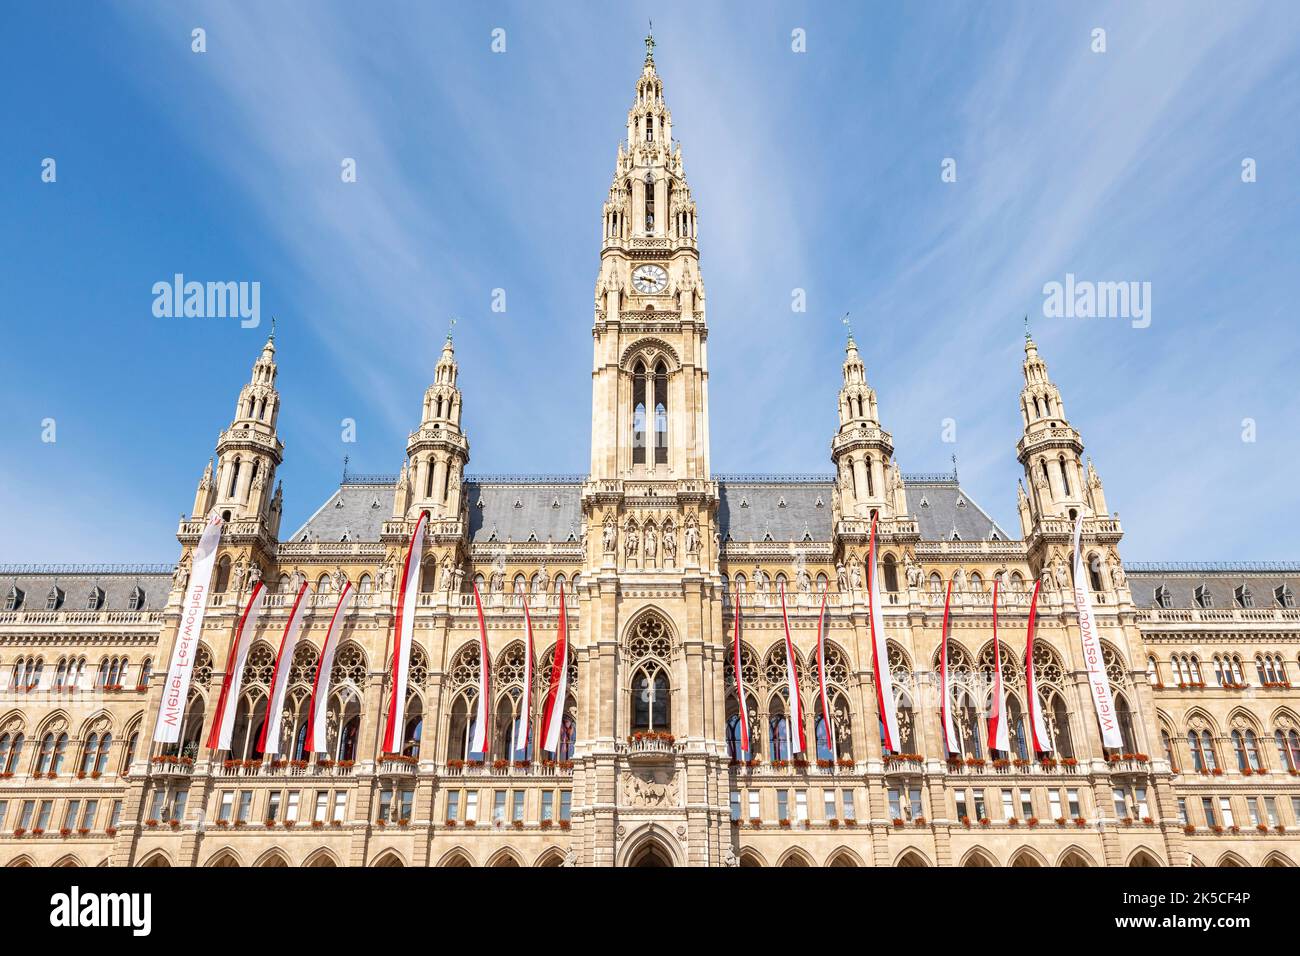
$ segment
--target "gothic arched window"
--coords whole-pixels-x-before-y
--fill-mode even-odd
[[[898,589],[897,564],[893,554],[886,554],[883,561],[884,581],[886,591],[895,593]]]
[[[1248,729],[1244,731],[1236,730],[1232,731],[1232,739],[1239,770],[1244,771],[1259,771],[1262,766],[1260,760],[1256,735],[1253,730]]]
[[[1280,761],[1280,766],[1292,773],[1300,771],[1300,733],[1293,729],[1287,730],[1279,729],[1275,731],[1274,738]],[[3,769],[3,757],[0,753],[0,769]]]
[[[638,361],[634,369],[633,382],[632,415],[632,444],[633,464],[646,464],[647,396],[647,376],[644,364]]]
[[[654,460],[656,464],[666,464],[668,460],[668,403],[667,372],[665,364],[661,361],[656,366],[654,379],[655,387],[654,427],[655,435],[655,445]]]
[[[634,676],[632,686],[633,697],[632,730],[637,731],[668,731],[671,725],[670,716],[670,688],[667,673],[653,662],[640,667]]]

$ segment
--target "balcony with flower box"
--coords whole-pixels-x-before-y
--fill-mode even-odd
[[[377,764],[378,775],[384,777],[414,777],[418,771],[418,758],[406,755],[389,753],[381,756]]]
[[[617,749],[620,754],[632,760],[650,760],[670,758],[683,753],[685,749],[684,744],[678,743],[672,734],[664,731],[636,731],[627,737],[626,744],[618,745]]]
[[[1112,755],[1107,758],[1107,767],[1112,775],[1145,776],[1151,773],[1150,759],[1147,754],[1133,753],[1127,753],[1120,755]]]
[[[923,755],[910,753],[896,753],[883,755],[883,772],[887,778],[914,778],[922,776],[925,771],[925,759]]]
[[[192,776],[194,771],[194,759],[186,756],[156,755],[150,759],[150,776],[156,778],[188,778]]]

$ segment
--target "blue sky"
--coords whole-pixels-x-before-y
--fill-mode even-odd
[[[0,278],[5,312],[0,391],[0,561],[174,561],[175,527],[267,332],[227,319],[156,319],[150,287],[171,277],[261,282],[263,317],[277,316],[287,534],[336,487],[345,453],[356,471],[396,472],[451,314],[461,317],[456,334],[474,472],[583,472],[588,464],[592,301],[603,202],[642,59],[647,16],[655,17],[656,57],[697,204],[710,329],[712,462],[717,472],[827,472],[847,310],[904,472],[947,470],[955,450],[966,489],[1008,529],[1014,529],[1024,313],[1126,528],[1126,560],[1294,560],[1293,525],[1300,503],[1294,305],[1300,292],[1300,9],[1293,4],[654,3],[465,4],[196,3],[23,5],[7,11],[0,75]],[[1043,284],[1071,273],[1085,279],[1152,283],[1151,323],[1042,317]],[[358,183],[340,182],[342,158],[357,159]],[[57,183],[40,182],[42,158],[56,158]],[[207,30],[207,53],[190,52],[193,27]],[[341,419],[357,420],[357,442],[341,441]],[[492,289],[506,289],[507,312],[490,311]],[[1241,182],[1242,159],[1256,160],[1258,181]],[[943,419],[956,419],[957,444],[942,442]],[[790,310],[794,288],[807,290],[807,312]],[[957,182],[940,181],[946,157],[957,160]],[[1090,50],[1095,27],[1106,29],[1106,53]],[[807,53],[791,51],[793,29],[805,30]],[[506,30],[506,53],[490,51],[496,27]],[[41,442],[45,418],[56,420],[57,442]],[[1242,441],[1244,418],[1256,421],[1256,441]]]

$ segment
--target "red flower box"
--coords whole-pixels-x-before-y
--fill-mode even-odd
[[[61,837],[65,838],[70,837],[72,832],[71,828],[63,827],[65,828],[61,828],[59,832]]]
[[[464,821],[464,826],[468,828],[472,828],[476,826],[476,819],[468,819]]]
[[[105,831],[106,835],[110,837],[114,837],[117,832],[117,827],[108,827]]]
[[[77,833],[81,836],[85,836],[89,834],[90,830],[88,827],[81,827],[77,829]]]
[[[904,820],[901,818],[893,818],[892,823],[894,827],[899,828],[904,827]],[[782,825],[788,825],[788,821],[782,821]]]
[[[791,820],[784,818],[779,820],[779,825],[784,828],[789,828],[791,825]]]
[[[1196,829],[1194,825],[1190,824],[1186,824],[1183,828],[1185,834],[1190,835],[1195,833]]]
[[[991,820],[987,817],[982,817],[979,821],[982,826],[987,827],[991,825]]]
[[[1080,816],[1075,818],[1074,821],[1077,827],[1085,827],[1087,822],[1085,818]]]
[[[553,820],[549,819],[542,819],[539,824],[541,829],[549,829],[553,827]],[[734,824],[737,821],[733,821]]]
[[[27,832],[25,828],[22,827],[18,827],[14,829],[13,833],[15,837],[20,838]]]
[[[1067,819],[1064,817],[1055,818],[1055,822],[1060,826],[1065,826],[1067,823]]]
[[[756,817],[750,818],[749,823],[751,827],[756,829],[761,828],[762,824],[761,818]]]
[[[959,819],[963,826],[969,828],[971,825],[971,821],[969,816],[963,816]]]
[[[915,826],[919,827],[923,827],[927,826],[927,819],[923,816],[917,816],[914,821]]]
[[[571,822],[568,820],[560,820],[559,825],[560,829],[565,831],[569,830],[571,826]]]
[[[457,820],[448,818],[445,822],[445,825],[450,828],[457,826]]]
[[[845,827],[855,827],[857,822],[855,818],[845,818],[844,823]]]
[[[1039,819],[1036,817],[1031,817],[1026,820],[1027,825],[1030,827],[1036,827],[1039,823]]]

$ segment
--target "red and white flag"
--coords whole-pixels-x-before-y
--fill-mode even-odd
[[[329,625],[319,660],[313,686],[312,702],[308,720],[305,747],[307,753],[328,751],[326,735],[327,712],[330,689],[330,678],[340,634],[354,595],[351,582],[345,580]]]
[[[941,641],[940,672],[941,724],[946,752],[949,757],[960,753],[960,745],[954,727],[951,708],[951,692],[949,683],[947,642],[949,630],[949,614],[952,580],[949,579],[946,592]]]
[[[487,754],[489,704],[491,691],[490,662],[485,623],[479,592],[475,583],[473,589],[480,632],[480,652],[478,690],[475,716],[469,749],[471,753]]]
[[[746,703],[747,698],[741,658],[741,610],[740,593],[735,593],[734,598],[734,616],[733,665],[738,703],[739,731],[739,750],[735,755],[736,759],[746,760],[750,759],[751,746]]]
[[[241,690],[243,673],[256,625],[265,600],[266,588],[260,579],[255,585],[239,621],[228,655],[222,684],[206,746],[213,751],[230,749],[238,697]]]
[[[391,696],[382,744],[382,753],[397,753],[403,745],[407,685],[415,612],[418,596],[418,582],[421,566],[425,532],[429,514],[423,510],[417,521],[404,562],[395,617],[395,626]]]
[[[1047,753],[1053,749],[1041,711],[1034,667],[1034,640],[1036,620],[1036,606],[1042,579],[1036,579],[1030,605],[1027,629],[1027,642],[1025,660],[1026,686],[1026,695],[1033,749],[1037,753]]]
[[[797,661],[788,625],[784,587],[783,582],[779,587],[785,635],[785,647],[787,666],[787,696],[791,712],[789,720],[791,754],[801,754],[806,752],[806,738],[804,728],[804,715],[798,685]]]
[[[553,753],[558,752],[561,741],[563,717],[568,688],[567,625],[564,590],[561,583],[560,596],[557,641],[553,656],[551,672],[547,696],[544,706],[542,737],[542,750]]]
[[[520,704],[520,716],[515,731],[512,749],[514,755],[522,754],[518,759],[529,760],[528,744],[532,718],[532,696],[534,645],[529,610],[529,600],[524,593],[524,611],[526,638],[525,659],[523,681],[523,692]]]
[[[307,596],[310,590],[309,584],[305,579],[299,589],[284,631],[274,667],[262,731],[258,743],[258,749],[269,756],[279,754],[282,713],[294,654],[301,632],[301,625],[308,603]]]
[[[901,753],[897,717],[897,712],[892,683],[877,572],[876,537],[877,517],[873,514],[870,536],[867,575],[874,682],[876,689],[878,709],[884,734],[883,746],[892,753]]]
[[[819,692],[826,737],[832,760],[837,759],[837,750],[826,670],[825,629],[826,594],[823,590],[817,629],[817,648]]]
[[[185,595],[169,668],[163,687],[161,704],[154,732],[154,740],[161,743],[178,743],[195,660],[201,635],[204,616],[210,599],[211,579],[222,528],[222,518],[214,511],[208,518],[206,527],[192,553],[191,575]]]
[[[1108,748],[1122,749],[1123,745],[1103,656],[1080,544],[1083,517],[1080,513],[1076,520],[1073,536],[1074,550],[1074,593],[1084,660],[1104,745]]]
[[[989,747],[1005,754],[1010,752],[1009,735],[1005,705],[1005,690],[1003,680],[997,622],[997,604],[999,581],[995,576],[993,584],[993,653],[992,698],[990,715],[988,719],[988,737]]]

